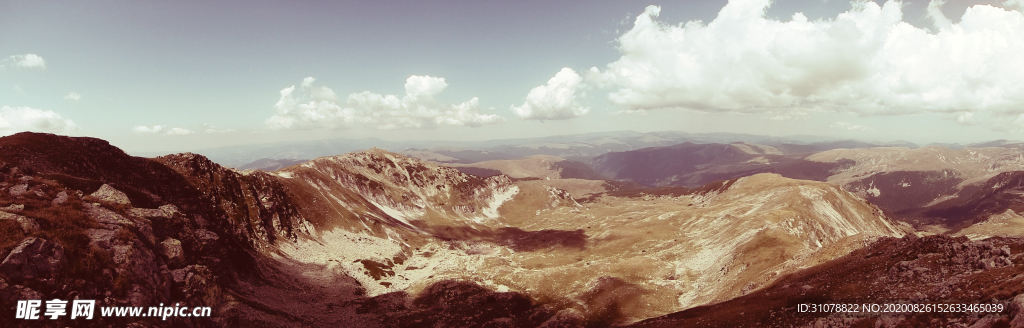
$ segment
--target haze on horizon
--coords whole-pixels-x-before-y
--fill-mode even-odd
[[[169,3],[110,0],[93,2],[0,0],[0,136],[27,131],[100,137],[130,152],[189,151],[231,145],[281,141],[374,137],[389,140],[490,140],[621,130],[747,133],[772,136],[811,135],[860,140],[969,143],[998,139],[1024,139],[1024,42],[1024,0],[960,1],[723,0],[679,3],[623,1],[519,2],[461,1],[449,6],[407,1],[322,3],[185,1]]]

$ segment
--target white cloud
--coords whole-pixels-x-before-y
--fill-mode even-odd
[[[1008,9],[1015,10],[1022,12],[1024,12],[1024,0],[1007,0],[1003,2],[1003,7]]]
[[[151,127],[147,126],[140,125],[132,128],[132,132],[133,131],[137,133],[152,134],[161,134],[171,136],[190,135],[196,132],[186,129],[177,127],[169,128],[163,125],[155,125]]]
[[[64,96],[64,99],[75,101],[80,101],[81,97],[81,95],[75,92],[71,92]]]
[[[195,133],[193,131],[186,129],[176,127],[168,130],[165,134],[168,135],[187,135]]]
[[[859,125],[846,122],[838,121],[830,125],[831,128],[839,129],[843,129],[853,131],[859,131],[870,130],[873,128],[867,126]]]
[[[931,0],[927,6],[926,11],[927,17],[931,19],[935,27],[939,30],[943,30],[950,29],[953,25],[950,19],[947,18],[941,10],[941,7],[945,4],[946,0]]]
[[[207,123],[203,123],[199,125],[199,131],[206,134],[221,133],[235,132],[235,130],[233,129],[225,129],[216,127]]]
[[[160,125],[155,125],[151,127],[145,126],[139,125],[141,126],[136,126],[132,128],[132,132],[133,131],[137,133],[145,133],[158,134],[164,131],[164,126]]]
[[[62,133],[68,133],[78,131],[82,129],[69,119],[64,119],[61,115],[49,110],[44,110],[27,107],[15,107],[3,106],[0,110],[0,133],[28,131]]]
[[[0,69],[9,67],[18,68],[46,68],[45,61],[42,57],[35,54],[26,54],[24,55],[12,55],[5,59],[0,60]]]
[[[975,123],[974,116],[975,115],[971,112],[959,112],[961,113],[957,113],[956,118],[957,122],[966,125],[971,125]]]
[[[512,106],[511,109],[520,119],[553,120],[567,119],[584,116],[589,112],[590,108],[582,106],[577,100],[577,92],[582,88],[586,87],[581,78],[574,70],[567,67],[562,69],[544,85],[533,88],[526,97],[525,103],[521,106]]]
[[[901,2],[890,1],[881,6],[871,1],[855,1],[852,9],[830,20],[809,21],[801,12],[784,22],[764,17],[771,0],[731,0],[720,12],[717,18],[706,25],[699,22],[671,25],[657,21],[661,8],[652,5],[636,18],[633,28],[618,37],[620,58],[603,69],[593,68],[586,74],[586,82],[596,86],[613,88],[609,101],[633,109],[682,108],[714,112],[738,112],[761,113],[784,119],[787,111],[817,112],[824,111],[852,112],[864,115],[887,115],[931,112],[944,114],[988,112],[1009,117],[1024,112],[1024,30],[1024,13],[985,5],[977,5],[967,9],[959,22],[933,33],[902,21]],[[946,24],[938,14],[930,15],[937,24]],[[1018,4],[1023,0],[1013,0],[1006,3]]]
[[[482,114],[479,110],[479,99],[475,97],[463,103],[447,105],[438,103],[432,98],[443,91],[448,85],[443,78],[413,75],[408,78],[405,85],[406,95],[400,98],[395,95],[383,95],[367,91],[350,94],[343,103],[331,88],[314,86],[315,79],[311,77],[305,78],[299,87],[291,86],[281,90],[279,101],[274,105],[277,113],[265,121],[265,126],[270,129],[280,130],[287,129],[332,129],[363,125],[375,127],[379,129],[410,128],[431,128],[441,126],[479,126],[498,123],[505,120],[495,114]]]
[[[301,85],[306,88],[311,87],[314,82],[315,82],[315,78],[311,77],[308,77],[304,78],[302,83]]]

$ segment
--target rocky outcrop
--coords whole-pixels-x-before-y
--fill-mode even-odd
[[[184,153],[160,157],[156,159],[171,168],[186,178],[190,186],[200,191],[226,214],[228,222],[233,224],[232,233],[244,239],[248,244],[261,249],[269,245],[273,245],[277,239],[294,240],[298,233],[306,232],[306,221],[291,200],[286,188],[273,176],[260,171],[239,172],[219,165],[200,155]],[[203,233],[204,238],[211,235]]]
[[[34,237],[27,237],[15,249],[11,251],[0,265],[0,272],[6,275],[12,282],[19,283],[34,279],[54,278],[64,267],[66,260],[63,247],[46,239]]]
[[[114,188],[107,184],[104,184],[96,191],[89,195],[89,196],[93,198],[98,202],[110,206],[118,207],[116,206],[130,207],[131,203],[126,194]]]
[[[168,260],[168,267],[180,267],[184,260],[183,255],[183,250],[180,241],[172,238],[168,238],[160,244],[163,254]]]
[[[287,168],[275,173],[286,178],[288,184],[304,189],[307,194],[314,195],[334,207],[354,212],[368,225],[382,223],[393,226],[419,231],[414,222],[423,218],[428,211],[441,213],[440,218],[451,221],[442,223],[452,225],[464,225],[471,221],[479,221],[497,216],[496,208],[514,196],[518,190],[508,176],[500,175],[484,178],[463,173],[456,169],[377,149],[335,156],[318,158],[301,165]]]
[[[0,211],[0,220],[9,220],[16,221],[20,226],[23,232],[27,234],[36,231],[40,229],[39,225],[34,219],[20,215],[12,214],[5,212]]]

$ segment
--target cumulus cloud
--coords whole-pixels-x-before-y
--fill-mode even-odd
[[[163,125],[159,125],[149,126],[140,125],[132,128],[132,132],[133,131],[137,133],[150,134],[159,134],[171,136],[178,136],[194,134],[194,131],[178,127],[169,128],[169,127]]]
[[[851,131],[858,131],[871,130],[871,127],[840,121],[838,121],[830,125],[831,128],[839,129],[843,129]]]
[[[971,125],[975,123],[974,116],[975,115],[971,112],[959,112],[961,113],[957,113],[956,118],[957,122],[966,125]]]
[[[1006,9],[1016,10],[1022,12],[1024,12],[1024,0],[1007,0],[1003,2],[1003,7],[1008,8]]]
[[[314,85],[315,79],[311,77],[305,78],[298,88],[294,85],[281,90],[279,100],[274,106],[277,113],[265,121],[265,126],[270,129],[278,130],[295,129],[334,129],[362,125],[375,127],[379,129],[412,128],[430,128],[442,126],[471,126],[475,127],[502,122],[502,117],[492,114],[482,114],[479,110],[479,99],[475,97],[461,104],[440,104],[433,98],[448,86],[444,78],[414,75],[408,78],[405,85],[405,95],[400,98],[395,95],[384,95],[367,91],[350,94],[343,102],[334,91],[327,87]]]
[[[44,110],[27,107],[14,107],[4,106],[0,108],[0,133],[5,133],[27,131],[62,133],[68,133],[78,131],[82,129],[69,119],[64,119],[61,115],[49,110]]]
[[[928,5],[926,9],[927,17],[931,19],[935,27],[940,30],[950,29],[953,25],[951,20],[947,18],[941,10],[941,7],[945,4],[946,0],[931,0]]]
[[[71,92],[64,96],[64,99],[75,101],[80,101],[81,97],[81,95],[75,92]]]
[[[7,58],[0,60],[0,69],[9,67],[18,68],[46,68],[45,61],[42,57],[35,54],[25,54],[23,55],[12,55]]]
[[[151,127],[147,126],[145,126],[139,125],[141,126],[136,126],[132,128],[132,132],[133,131],[137,133],[148,133],[157,134],[163,131],[164,131],[164,126],[160,125],[155,125]]]
[[[584,116],[589,112],[590,108],[582,106],[577,100],[577,94],[581,88],[586,87],[581,76],[571,69],[567,67],[562,69],[544,85],[533,88],[526,97],[525,103],[521,106],[512,106],[511,109],[513,113],[522,119],[551,120],[567,119]]]
[[[760,113],[786,120],[788,111],[814,112],[827,111],[853,112],[864,115],[886,115],[930,112],[946,114],[987,112],[1010,117],[1024,112],[1024,25],[1024,13],[986,5],[978,5],[968,8],[958,23],[949,22],[938,9],[942,1],[932,2],[929,15],[939,28],[935,33],[903,22],[900,2],[890,1],[881,6],[871,1],[855,1],[851,9],[833,19],[811,21],[799,12],[786,22],[764,17],[771,0],[731,0],[708,25],[695,21],[674,25],[659,22],[660,7],[650,6],[634,20],[634,27],[617,38],[620,58],[601,69],[594,67],[587,72],[585,81],[596,86],[610,88],[609,101],[633,109],[683,108],[713,112],[737,112]],[[1011,0],[1006,3],[1019,4],[1022,0]]]
[[[206,134],[223,133],[234,132],[237,130],[225,128],[219,128],[215,126],[211,125],[207,123],[203,123],[199,125],[199,131]]]

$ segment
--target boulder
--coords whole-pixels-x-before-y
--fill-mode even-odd
[[[115,235],[115,231],[106,229],[86,229],[85,233],[90,239],[90,245],[94,245],[102,249],[108,249],[111,245],[111,241]]]
[[[154,218],[160,218],[167,219],[171,217],[167,212],[161,209],[134,208],[132,208],[127,210],[128,214],[133,217],[140,218],[145,218],[149,219]]]
[[[9,193],[11,196],[20,197],[27,192],[28,188],[28,184],[19,184],[14,186],[9,189]]]
[[[183,255],[183,249],[179,240],[171,238],[168,238],[160,244],[163,253],[168,259],[168,265],[171,267],[180,267],[183,263],[184,260]]]
[[[1024,327],[1024,294],[1019,294],[1008,302],[1008,308],[1010,315],[1013,319],[1010,323],[1010,327],[1015,328],[1019,328]]]
[[[27,234],[40,229],[40,225],[33,219],[20,215],[0,211],[0,221],[5,220],[13,220],[19,223],[23,231]]]
[[[215,242],[219,240],[219,236],[215,233],[211,231],[204,229],[197,229],[194,234],[197,240],[204,245]]]
[[[22,204],[13,204],[4,207],[0,207],[0,212],[17,213],[19,213],[23,211],[25,206]]]
[[[87,215],[96,220],[102,229],[115,230],[120,227],[136,227],[136,225],[133,221],[126,218],[115,212],[97,205],[86,203],[83,207]]]
[[[171,270],[171,275],[173,280],[176,285],[180,287],[183,286],[188,272],[187,268],[181,268],[183,269],[179,269]]]
[[[166,299],[170,295],[169,285],[166,277],[161,274],[161,262],[151,250],[136,240],[124,245],[114,245],[110,247],[110,254],[115,266],[115,270],[118,275],[127,275],[131,283],[141,285],[146,299]]]
[[[63,247],[55,243],[42,238],[34,237],[27,237],[14,249],[0,265],[0,272],[4,273],[13,282],[18,283],[37,278],[51,278],[64,267],[65,260]]]
[[[104,184],[95,192],[89,195],[102,204],[109,206],[113,205],[116,206],[121,206],[130,207],[131,205],[130,201],[126,194],[114,188],[107,184]]]
[[[66,191],[60,191],[52,201],[52,205],[63,205],[67,203],[68,199],[68,195]]]

